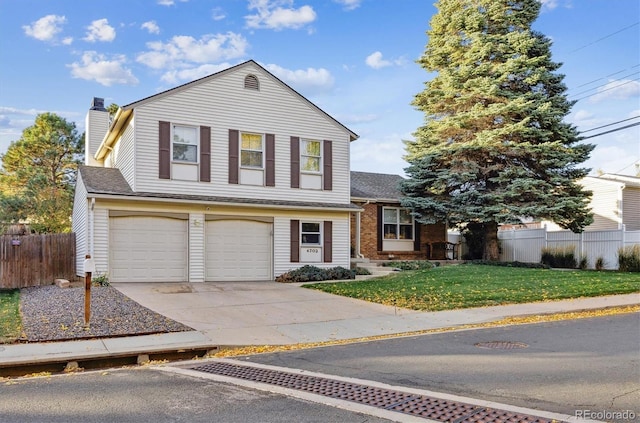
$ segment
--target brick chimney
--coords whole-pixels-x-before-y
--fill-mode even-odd
[[[86,116],[85,125],[85,165],[96,166],[103,166],[103,164],[95,160],[94,156],[97,151],[109,128],[110,121],[108,112],[104,106],[104,99],[100,98],[94,97],[92,101],[91,106]]]

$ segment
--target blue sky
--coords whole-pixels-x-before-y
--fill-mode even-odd
[[[404,143],[423,122],[423,115],[409,104],[431,76],[415,63],[424,51],[430,19],[436,11],[433,0],[115,0],[103,2],[80,0],[0,0],[0,154],[32,124],[38,112],[55,112],[84,130],[84,118],[93,97],[104,97],[106,103],[127,104],[247,60],[255,60],[361,137],[351,147],[351,170],[404,174]],[[553,39],[553,60],[561,63],[569,98],[579,100],[566,119],[590,136],[640,122],[640,3],[636,0],[546,0],[534,28]],[[587,140],[597,146],[586,166],[611,173],[634,174],[640,158],[640,125]]]

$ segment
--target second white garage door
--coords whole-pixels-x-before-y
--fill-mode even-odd
[[[183,282],[188,280],[188,242],[187,221],[173,218],[142,216],[131,216],[127,217],[110,217],[110,249],[109,253],[110,261],[110,272],[109,277],[112,282]]]
[[[271,238],[272,224],[264,222],[244,220],[225,220],[210,221],[206,222],[206,281],[245,281],[268,280],[272,279],[271,273],[272,253],[272,242]]]

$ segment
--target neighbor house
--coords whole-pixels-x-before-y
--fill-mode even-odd
[[[77,275],[84,275],[85,254],[95,261],[95,272],[108,275],[111,282],[159,281],[164,282],[192,282],[248,280],[270,280],[287,271],[307,264],[330,267],[350,265],[350,214],[360,209],[350,203],[349,145],[358,136],[255,62],[251,60],[217,73],[123,106],[112,118],[105,109],[103,100],[96,97],[87,115],[85,165],[79,168],[73,211],[73,229],[77,237]]]
[[[585,228],[586,231],[626,229],[628,231],[635,231],[640,230],[640,178],[626,175],[608,174],[604,174],[597,176],[588,176],[580,180],[579,184],[587,190],[592,191],[592,197],[589,204],[590,208],[594,215],[594,222]],[[560,230],[559,226],[551,222],[544,222],[549,230]]]
[[[421,224],[415,221],[409,210],[402,208],[400,202],[402,195],[398,186],[404,178],[396,175],[351,171],[351,201],[363,210],[351,214],[352,225],[351,242],[353,256],[377,260],[403,260],[446,259],[447,231],[444,224]]]

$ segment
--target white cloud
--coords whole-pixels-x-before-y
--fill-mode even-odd
[[[73,37],[66,37],[62,40],[62,44],[67,45],[71,45],[73,42]]]
[[[108,19],[100,19],[92,22],[90,26],[87,27],[87,34],[84,40],[90,42],[102,41],[103,42],[110,42],[114,40],[116,36],[116,32],[114,28],[108,24]]]
[[[214,21],[218,21],[222,20],[226,18],[226,14],[225,14],[223,9],[219,7],[215,7],[217,8],[212,9],[211,13],[212,18]]]
[[[54,41],[57,34],[62,31],[62,25],[66,23],[66,17],[52,14],[43,17],[29,25],[22,26],[23,29],[26,35],[41,41]]]
[[[160,29],[156,22],[152,20],[153,21],[149,21],[145,22],[141,25],[141,29],[145,29],[151,34],[158,34],[160,33]]]
[[[149,51],[139,54],[135,60],[154,69],[168,69],[183,68],[193,64],[207,63],[237,58],[245,55],[248,44],[247,40],[241,35],[231,32],[224,34],[208,34],[203,36],[198,40],[190,36],[174,36],[168,43],[156,42],[147,43]]]
[[[376,51],[370,55],[365,59],[365,63],[370,67],[374,69],[379,69],[381,68],[395,65],[396,66],[403,66],[407,61],[403,58],[394,59],[393,61],[383,59],[383,55],[380,51]]]
[[[157,0],[157,2],[159,5],[166,6],[171,6],[175,4],[175,1],[173,0]],[[190,0],[179,0],[182,2],[187,2]]]
[[[397,134],[389,134],[381,138],[378,136],[363,136],[351,144],[350,148],[351,160],[351,169],[355,171],[361,171],[404,175],[404,170],[408,165],[402,158],[406,152],[402,140],[407,138]]]
[[[608,100],[623,100],[640,96],[640,82],[632,80],[611,80],[610,82],[598,89],[598,93],[589,98],[590,103],[597,103]]]
[[[274,64],[264,66],[273,74],[296,90],[304,90],[307,96],[311,93],[327,91],[334,85],[334,79],[330,72],[323,68],[316,69],[314,68],[308,68],[305,70],[292,70],[286,69]]]
[[[353,10],[357,8],[361,5],[362,1],[363,0],[335,0],[333,1],[337,3],[343,5],[345,10]]]
[[[572,0],[540,0],[540,1],[542,5],[542,11],[550,11],[555,9],[559,7],[563,7],[569,9],[573,8],[572,4]]]
[[[258,28],[279,30],[288,28],[293,29],[299,29],[316,20],[316,13],[311,6],[305,5],[297,9],[293,7],[293,0],[250,0],[248,10],[256,10],[257,14],[245,16],[246,23],[249,28]]]
[[[385,67],[393,65],[390,61],[384,60],[381,52],[377,51],[366,57],[365,61],[368,66],[375,69],[379,69]]]
[[[122,55],[117,55],[108,60],[106,56],[93,51],[86,51],[83,55],[80,63],[75,62],[67,66],[71,69],[72,77],[88,80],[93,80],[105,86],[110,86],[115,84],[130,85],[136,85],[139,81],[133,74],[131,70],[125,67],[126,58]]]
[[[234,65],[227,63],[215,64],[217,65],[209,64],[205,64],[194,68],[181,70],[173,70],[165,73],[161,78],[161,80],[170,84],[177,84],[186,81],[192,81],[229,68]]]

